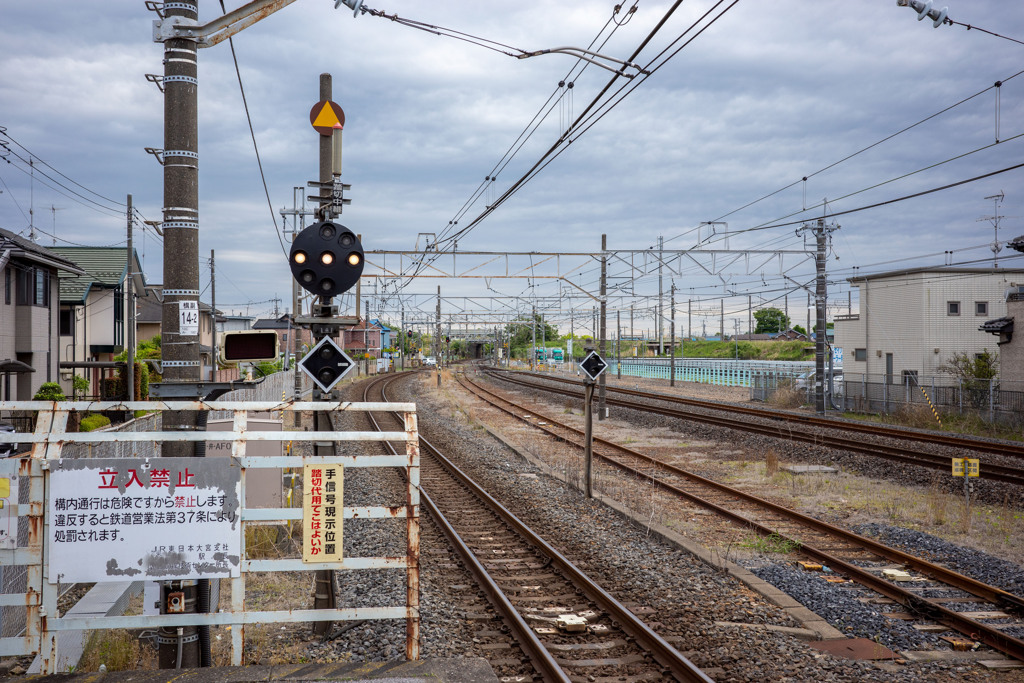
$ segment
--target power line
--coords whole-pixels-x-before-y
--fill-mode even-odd
[[[229,43],[246,116],[255,152],[257,163],[274,229],[283,253],[287,257],[288,251],[285,247],[281,233],[276,221],[276,217],[270,197],[268,187],[261,160],[257,142],[247,102],[236,53],[233,43],[233,38],[229,38]],[[226,14],[224,2],[220,0],[222,13]]]

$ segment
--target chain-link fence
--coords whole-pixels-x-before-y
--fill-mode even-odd
[[[990,422],[1015,423],[1024,421],[1024,382],[1009,382],[992,379],[959,378],[946,375],[919,377],[910,371],[900,375],[870,374],[865,373],[845,374],[840,371],[833,375],[828,409],[832,410],[870,413],[891,414],[917,406],[933,406],[939,413],[972,414]],[[754,375],[751,384],[751,400],[768,401],[782,392],[795,397],[805,404],[814,404],[814,377],[788,378],[766,373]]]

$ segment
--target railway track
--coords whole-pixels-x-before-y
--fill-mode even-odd
[[[872,425],[859,425],[846,422],[712,402],[695,400],[609,386],[607,404],[666,416],[678,419],[695,421],[753,433],[849,451],[937,470],[948,471],[950,467],[950,455],[921,450],[924,443],[973,449],[1004,456],[1024,458],[1024,447],[968,438],[939,436]],[[525,387],[579,398],[583,395],[582,381],[544,376],[538,378],[565,385],[561,387],[525,379],[527,373],[487,370],[486,375]],[[980,469],[980,477],[1024,487],[1024,468],[985,461]],[[863,440],[836,433],[854,431],[902,440],[907,445],[891,445],[868,443]],[[750,417],[765,418],[769,422],[751,421]],[[679,406],[702,409],[708,413]],[[731,417],[737,412],[743,417]]]
[[[541,678],[547,681],[593,680],[600,679],[641,681],[650,680],[711,681],[703,672],[561,554],[467,476],[427,440],[421,437],[421,501],[481,586]],[[386,387],[394,378],[383,378],[367,384],[364,400],[387,400]],[[370,415],[376,424],[390,417]],[[379,392],[380,399],[371,398],[371,392]]]
[[[706,478],[609,441],[595,438],[593,451],[595,459],[632,477],[641,479],[692,504],[698,505],[764,536],[775,535],[788,541],[807,557],[903,606],[912,615],[941,624],[974,641],[979,641],[1024,662],[1024,640],[1007,635],[1002,629],[1021,627],[1020,616],[1024,615],[1024,598],[1007,592],[891,547]],[[463,376],[458,379],[464,387],[485,402],[561,441],[583,448],[583,432],[533,408],[526,407],[481,386]],[[906,587],[884,577],[883,572],[895,566],[908,569]],[[949,597],[931,598],[925,594],[949,593]]]

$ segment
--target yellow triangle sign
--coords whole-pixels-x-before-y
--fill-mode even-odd
[[[326,102],[323,106],[312,124],[315,128],[320,127],[333,128],[336,124],[340,124],[340,122],[329,102]]]

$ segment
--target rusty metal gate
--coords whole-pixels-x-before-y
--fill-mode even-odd
[[[413,403],[156,401],[152,402],[30,402],[0,402],[0,410],[38,411],[34,433],[0,434],[0,442],[18,442],[24,449],[31,445],[31,454],[0,460],[0,581],[4,587],[0,599],[0,656],[40,655],[44,674],[56,673],[58,635],[61,631],[193,626],[231,626],[232,665],[241,665],[246,624],[399,619],[406,621],[406,658],[419,659],[419,453],[416,409]],[[231,610],[224,612],[145,616],[73,617],[58,615],[57,603],[60,578],[51,569],[68,561],[57,539],[64,540],[63,519],[55,525],[54,501],[66,507],[76,499],[52,497],[51,486],[66,490],[74,471],[87,471],[89,458],[103,456],[102,448],[116,446],[120,458],[141,457],[148,469],[152,444],[173,441],[215,441],[231,443],[230,466],[237,469],[237,525],[231,524],[232,543],[238,543],[237,568],[223,578],[231,587]],[[319,465],[340,468],[390,467],[404,469],[407,482],[406,500],[383,506],[341,506],[342,524],[345,519],[406,520],[407,550],[405,557],[342,557],[339,561],[321,562],[305,558],[250,559],[245,552],[245,527],[257,524],[303,522],[303,507],[245,507],[246,471],[265,468],[286,469]],[[340,571],[374,569],[406,571],[406,604],[388,607],[255,611],[244,609],[247,572],[287,572],[325,569]],[[138,431],[67,433],[69,411],[94,412],[104,410],[159,411],[169,410],[230,411],[233,418],[231,431],[182,432]],[[248,413],[256,411],[398,412],[404,416],[404,431],[386,432],[329,431],[248,431]],[[256,441],[339,442],[339,454],[325,457],[273,456],[246,456],[246,443]],[[396,456],[355,453],[360,442],[405,441],[405,453]],[[154,459],[154,463],[175,463],[179,468],[198,459]],[[103,458],[98,464],[117,461]],[[61,471],[63,480],[53,479]]]

